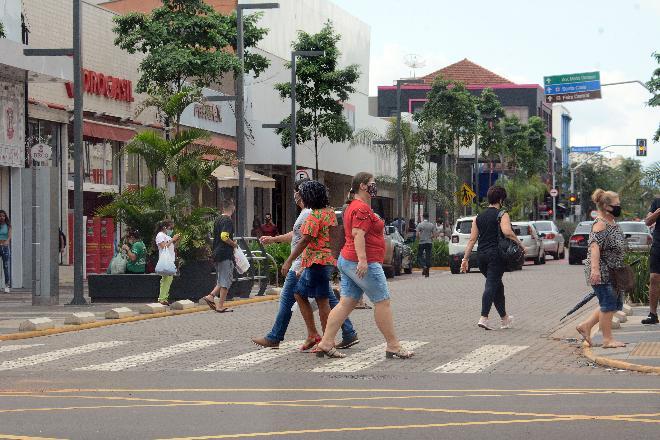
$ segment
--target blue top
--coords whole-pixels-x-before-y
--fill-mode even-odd
[[[5,223],[1,224],[0,225],[0,240],[8,240],[9,236],[9,228],[7,224]]]

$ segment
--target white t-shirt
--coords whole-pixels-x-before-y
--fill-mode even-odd
[[[160,244],[164,242],[170,241],[173,239],[163,232],[159,232],[156,237],[155,241],[159,251],[159,258],[163,256],[165,253],[169,253],[172,259],[175,259],[175,252],[173,243],[165,247],[160,247]]]

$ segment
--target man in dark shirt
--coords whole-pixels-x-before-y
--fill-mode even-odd
[[[239,246],[233,239],[234,230],[232,216],[235,210],[235,205],[233,200],[226,200],[222,214],[216,221],[214,225],[213,240],[213,258],[215,262],[215,266],[217,279],[216,286],[204,299],[211,309],[213,309],[220,313],[230,312],[234,311],[223,306],[233,280],[234,258],[234,249]],[[215,304],[215,297],[219,298],[218,305]]]
[[[651,206],[645,220],[646,225],[650,227],[654,225],[653,240],[649,258],[650,283],[649,288],[649,315],[646,319],[642,320],[642,324],[658,324],[659,322],[657,311],[658,301],[660,298],[660,229],[659,225],[660,213],[660,197],[656,197]]]
[[[272,217],[270,213],[266,213],[264,219],[264,223],[261,227],[262,234],[265,236],[269,236],[273,237],[278,235],[278,230],[277,225],[272,222]]]

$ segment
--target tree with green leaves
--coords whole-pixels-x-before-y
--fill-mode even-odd
[[[525,148],[521,151],[519,156],[520,160],[520,165],[521,171],[529,177],[536,175],[545,174],[548,170],[547,138],[545,132],[545,123],[539,116],[532,116],[524,126],[526,139],[526,143]]]
[[[486,160],[503,162],[505,149],[501,121],[505,116],[504,110],[496,94],[491,89],[485,88],[477,99],[477,108],[479,116],[477,133],[479,137],[478,144],[481,157]],[[492,185],[492,169],[488,185]]]
[[[648,105],[655,107],[660,107],[660,67],[659,65],[654,71],[651,78],[647,83],[647,87],[652,94],[653,92],[653,97],[649,98]],[[660,123],[653,139],[656,143],[660,141]],[[660,56],[660,52],[656,52],[652,55],[655,59],[660,66]]]
[[[183,108],[179,105],[182,99],[190,101],[192,95],[198,102],[202,97],[199,88],[221,83],[223,76],[230,72],[237,74],[242,71],[236,53],[236,14],[226,16],[217,12],[203,0],[162,0],[163,5],[148,14],[136,13],[115,17],[115,44],[131,54],[139,52],[146,54],[139,66],[140,78],[136,85],[136,90],[141,93],[147,93],[154,98],[151,102],[169,119],[172,113],[164,112],[165,108],[176,109],[175,120],[177,128]],[[244,18],[245,48],[244,71],[257,76],[268,67],[269,61],[261,55],[252,52],[248,49],[254,46],[267,34],[267,30],[256,26],[261,16],[258,12]]]
[[[452,158],[452,169],[450,174],[447,167],[443,165],[443,181],[441,187],[445,192],[449,191],[454,195],[457,191],[457,180],[446,182],[452,178],[449,174],[457,175],[459,152],[461,148],[471,146],[478,129],[477,99],[469,92],[463,83],[448,80],[438,77],[434,81],[427,97],[427,101],[420,112],[415,115],[415,119],[419,123],[422,143],[428,145],[434,155],[446,154]]]
[[[402,179],[404,207],[403,217],[409,218],[409,202],[413,191],[416,187],[418,193],[425,189],[428,199],[430,194],[429,187],[431,179],[435,177],[435,173],[431,172],[430,166],[429,149],[420,142],[421,139],[410,122],[401,121],[402,172]],[[371,129],[359,129],[353,135],[350,142],[351,147],[362,145],[366,146],[377,155],[390,158],[395,157],[397,152],[396,118],[390,118],[384,137]],[[394,185],[396,179],[387,179],[382,176],[375,176],[380,180]],[[375,140],[386,140],[388,143],[374,144]]]
[[[354,64],[340,69],[339,62],[340,52],[337,45],[341,37],[333,28],[332,22],[328,21],[318,33],[312,34],[299,30],[297,40],[292,43],[292,50],[297,51],[323,51],[324,55],[316,57],[304,57],[297,61],[296,80],[297,78],[296,95],[299,106],[296,112],[296,142],[300,144],[312,140],[315,157],[315,177],[318,177],[319,163],[319,141],[325,137],[331,142],[344,142],[350,140],[353,131],[343,114],[344,108],[343,103],[348,101],[351,94],[355,92],[354,84],[358,81],[360,74],[358,66]],[[290,124],[291,120],[290,116],[280,122],[288,126],[275,130],[281,137],[281,143],[285,148],[290,146],[291,136]],[[291,83],[277,83],[275,87],[283,100],[291,97]],[[287,62],[287,68],[293,67]]]

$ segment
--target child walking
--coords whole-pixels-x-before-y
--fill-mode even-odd
[[[331,284],[331,278],[336,262],[330,247],[330,236],[331,228],[337,226],[337,219],[333,209],[329,207],[327,188],[321,183],[317,181],[309,181],[302,184],[299,189],[299,194],[305,206],[311,210],[301,229],[302,237],[295,247],[282,267],[282,273],[286,274],[297,257],[302,254],[301,265],[302,271],[295,296],[297,302],[303,313],[307,312],[311,313],[309,298],[314,298],[318,304],[320,320],[324,331],[330,311],[329,298],[332,293]]]

